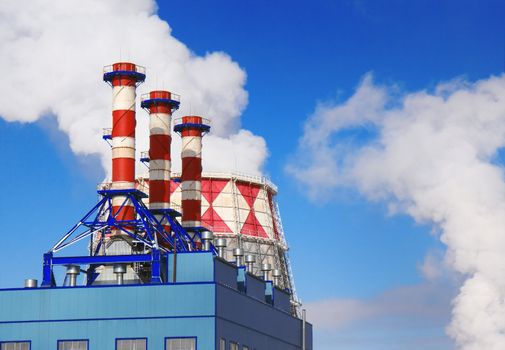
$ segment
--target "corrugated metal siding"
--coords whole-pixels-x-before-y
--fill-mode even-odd
[[[261,302],[245,296],[238,292],[223,286],[216,285],[217,301],[217,330],[216,339],[224,338],[230,341],[235,341],[241,346],[246,346],[263,350],[297,350],[301,349],[301,333],[302,325],[300,320],[289,315]],[[312,330],[311,326],[307,324],[307,336],[310,340],[310,345],[312,337],[311,334]]]
[[[19,340],[32,340],[32,350],[40,350],[57,349],[57,340],[74,339],[89,339],[89,349],[115,349],[115,338],[148,337],[148,349],[164,349],[164,337],[198,337],[198,342],[203,348],[214,348],[215,325],[214,321],[215,303],[214,284],[209,284],[178,285],[120,286],[84,288],[64,288],[41,290],[4,290],[0,292],[0,341]]]

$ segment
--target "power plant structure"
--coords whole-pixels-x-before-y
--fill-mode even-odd
[[[141,350],[154,349],[177,350],[312,350],[312,325],[306,321],[298,300],[287,252],[288,248],[275,198],[278,188],[265,178],[235,173],[211,173],[202,170],[202,144],[211,128],[210,120],[198,115],[188,115],[172,119],[181,102],[179,95],[163,90],[155,90],[141,96],[140,104],[149,120],[149,151],[141,153],[141,159],[149,168],[148,176],[135,176],[137,86],[146,80],[145,68],[129,62],[119,62],[104,68],[103,80],[112,86],[112,128],[105,131],[103,137],[110,144],[112,151],[112,181],[98,185],[99,201],[43,255],[42,280],[26,279],[24,288],[0,289],[0,350],[83,350],[94,349]],[[172,131],[180,135],[182,144],[180,173],[171,172]],[[76,254],[76,248],[84,244],[86,250]]]

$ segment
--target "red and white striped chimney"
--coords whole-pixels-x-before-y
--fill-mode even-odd
[[[137,85],[145,80],[145,69],[132,63],[124,62],[120,62],[104,68],[104,80],[110,83],[113,89],[112,100],[112,184],[111,189],[135,189],[135,129],[136,123],[135,112],[136,90]],[[135,211],[132,203],[127,203],[121,208],[126,198],[124,195],[118,195],[113,197],[112,201],[113,209],[113,214],[118,221],[135,220]]]
[[[181,133],[182,141],[182,150],[181,154],[182,162],[181,183],[182,197],[181,201],[182,217],[181,223],[183,227],[190,228],[196,228],[201,226],[201,185],[202,163],[201,157],[202,145],[202,137],[204,133],[210,130],[210,126],[208,125],[208,121],[199,116],[185,116],[180,119],[180,123],[175,126],[174,130]]]
[[[150,117],[149,123],[150,137],[149,160],[149,207],[154,212],[157,219],[161,220],[163,216],[162,211],[170,208],[170,183],[171,161],[171,130],[172,114],[173,110],[178,108],[179,104],[179,96],[167,91],[153,91],[142,96],[141,106],[148,109]],[[170,233],[170,225],[166,222],[162,222],[164,228],[167,233]]]

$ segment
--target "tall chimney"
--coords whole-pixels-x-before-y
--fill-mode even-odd
[[[120,62],[104,68],[104,81],[109,82],[113,88],[112,105],[112,189],[135,189],[135,128],[136,124],[135,113],[136,87],[145,80],[145,69],[132,63],[124,62]],[[127,203],[121,208],[126,198],[124,195],[115,195],[112,200],[112,212],[118,221],[129,220],[135,220],[135,211],[132,203]],[[114,233],[121,233],[119,229]]]
[[[181,203],[182,215],[182,226],[186,228],[197,228],[201,226],[201,185],[202,163],[201,159],[202,141],[202,137],[204,133],[209,131],[210,127],[208,121],[199,116],[186,116],[181,118],[179,123],[174,128],[175,132],[180,132],[182,139],[182,150],[181,154],[182,162],[181,185],[182,195]]]
[[[149,158],[149,207],[155,214],[158,220],[161,220],[163,216],[160,212],[170,208],[170,183],[171,161],[171,143],[172,139],[171,135],[172,111],[178,108],[180,99],[179,96],[168,91],[153,91],[142,96],[141,107],[149,109],[150,118],[149,121],[150,139]],[[170,226],[168,222],[161,222],[165,230],[170,235]]]

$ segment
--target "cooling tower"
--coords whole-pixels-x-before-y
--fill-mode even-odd
[[[201,186],[202,195],[201,214],[201,225],[213,232],[215,238],[226,238],[225,259],[234,262],[233,249],[240,247],[244,250],[244,255],[256,255],[256,260],[253,265],[253,274],[262,276],[261,265],[268,263],[275,269],[280,270],[279,286],[291,290],[293,294],[293,303],[297,303],[296,296],[296,291],[287,253],[288,249],[276,200],[277,188],[274,184],[264,177],[232,173],[219,173],[203,172]],[[181,190],[180,173],[172,173],[170,188],[171,209],[181,211]],[[138,189],[144,192],[148,192],[149,184],[149,178],[140,177],[138,181]]]

